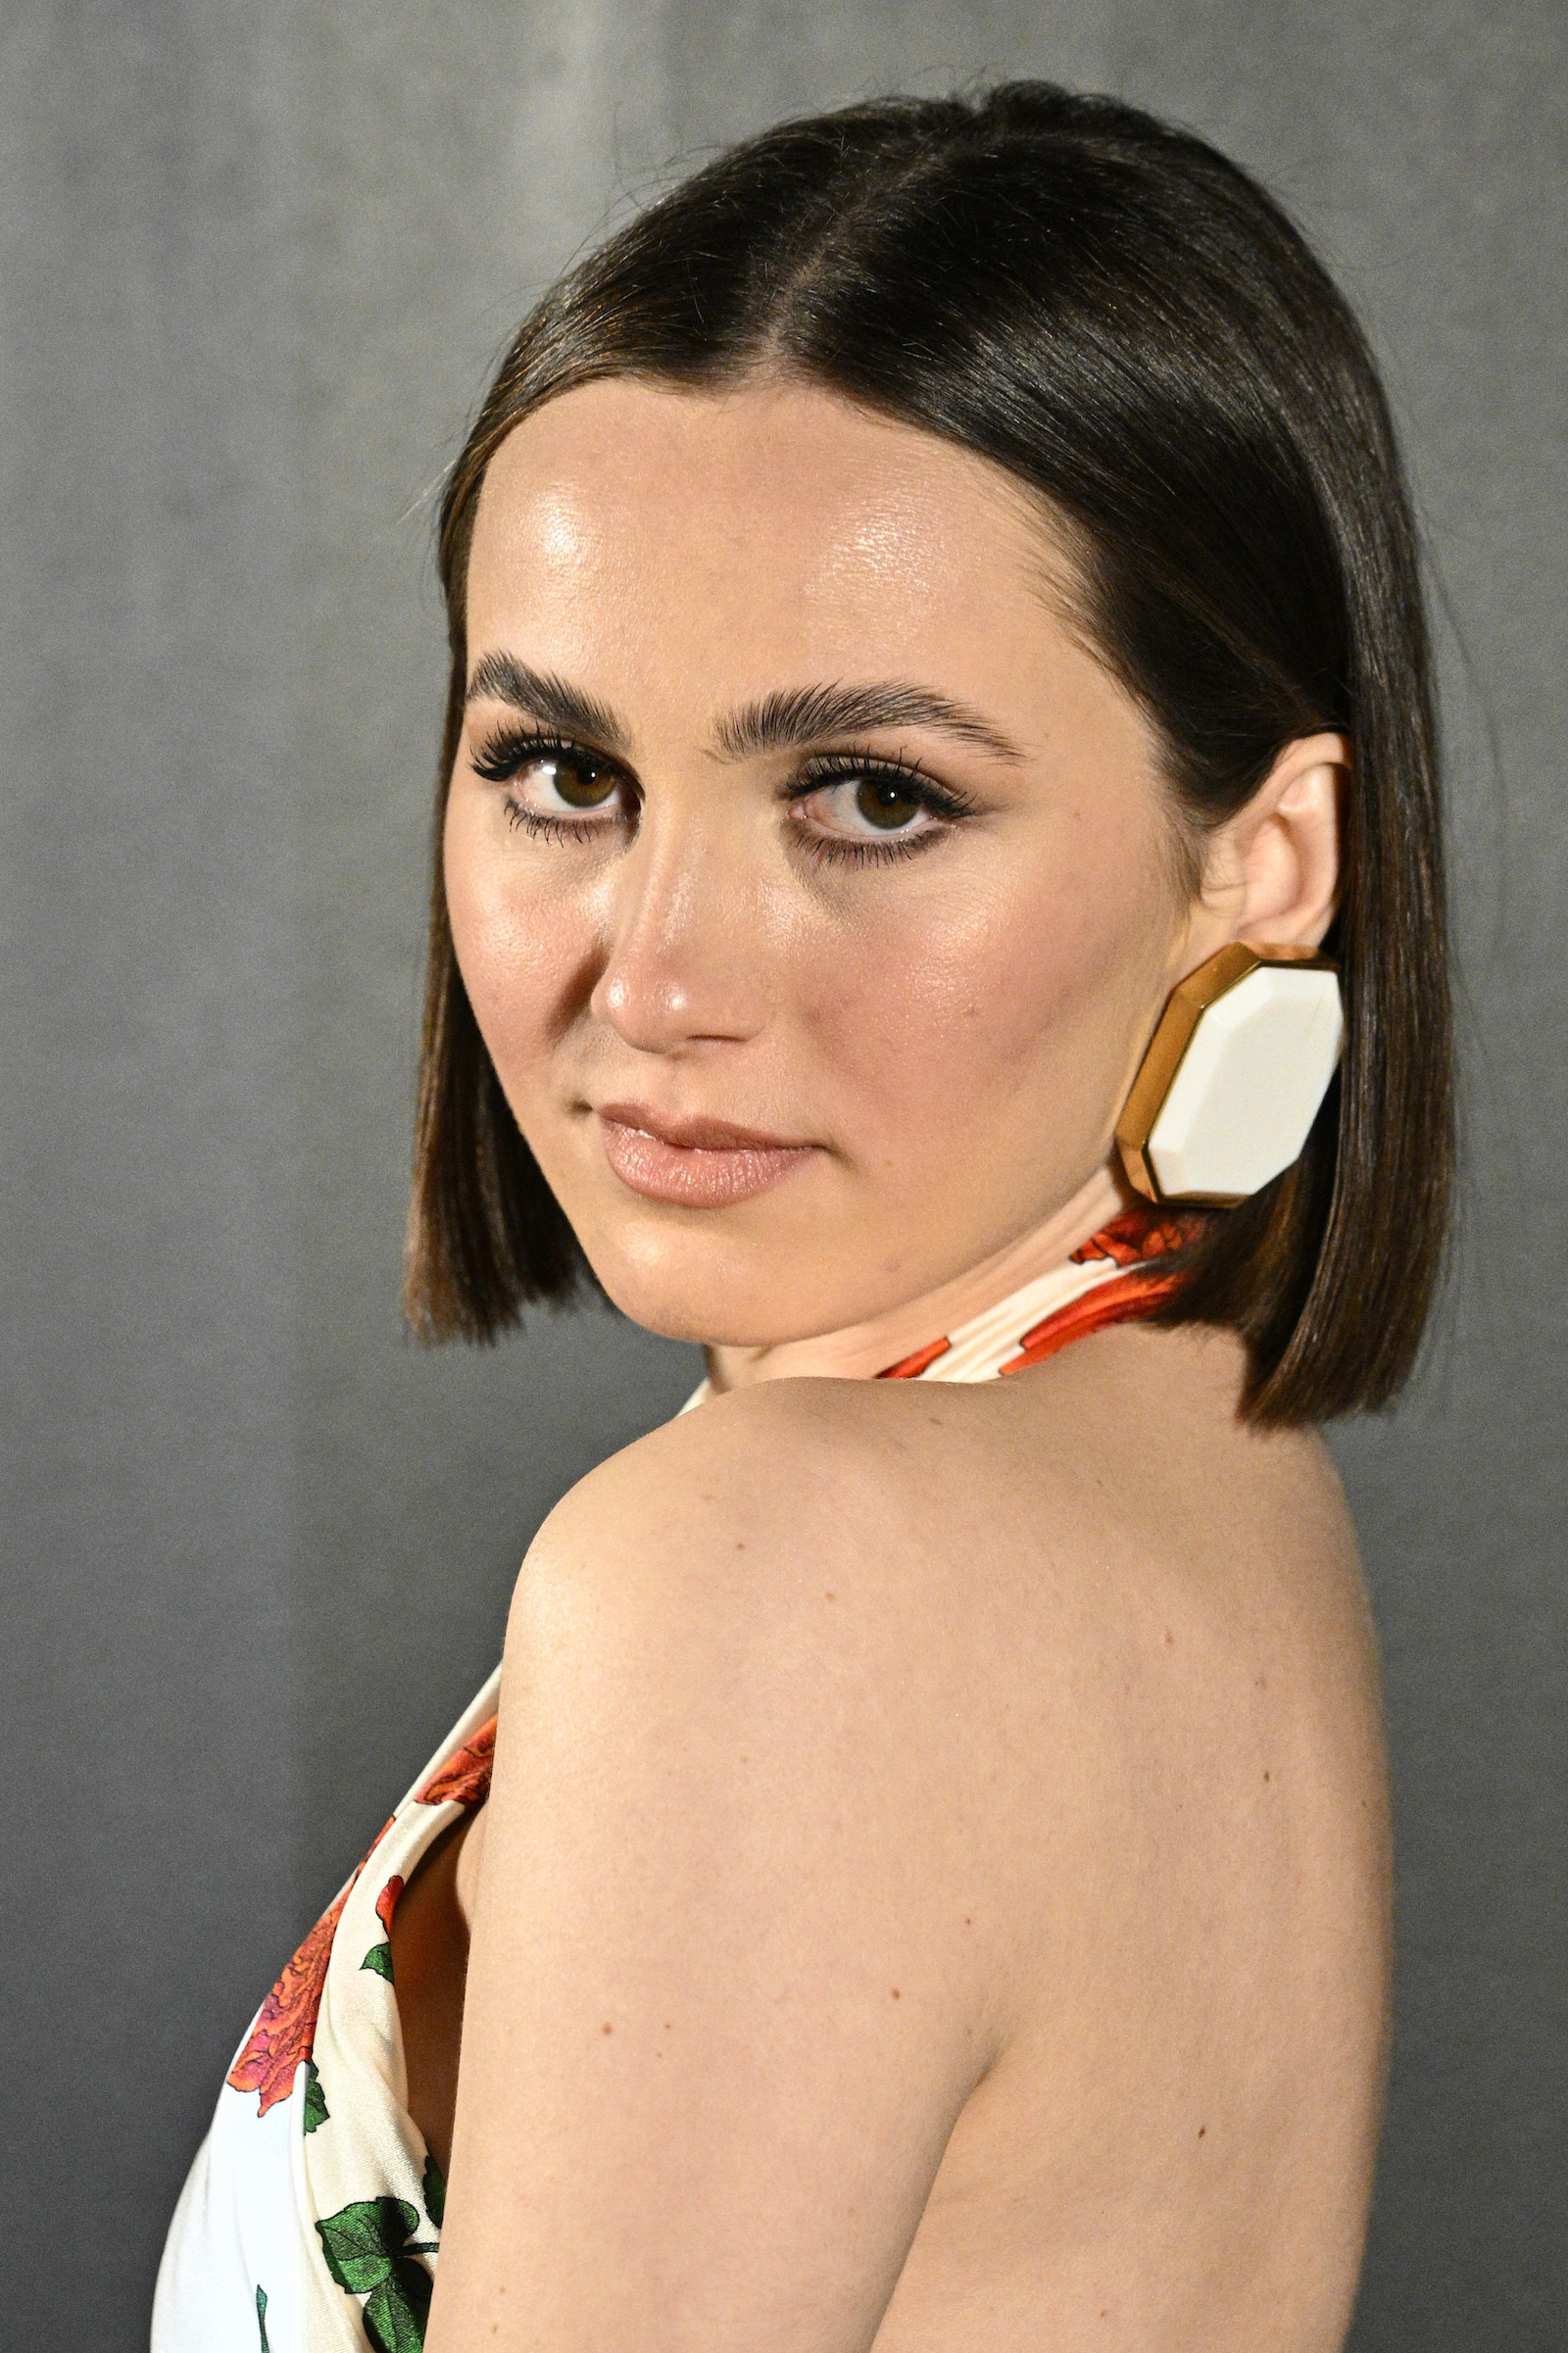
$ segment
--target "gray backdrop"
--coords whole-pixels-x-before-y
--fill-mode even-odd
[[[1467,1079],[1468,1176],[1458,1275],[1424,1381],[1396,1418],[1337,1434],[1384,1630],[1399,1832],[1399,2038],[1357,2348],[1521,2352],[1568,2343],[1563,1782],[1564,744],[1565,317],[1561,246],[1568,18],[1557,1],[1042,0],[1039,6],[475,0],[452,10],[409,0],[17,0],[0,23],[0,458],[4,539],[3,1236],[7,1600],[5,2339],[20,2346],[139,2345],[164,2224],[239,2032],[277,1966],[496,1654],[513,1571],[542,1512],[596,1458],[673,1407],[694,1376],[691,1354],[600,1315],[539,1322],[500,1352],[417,1354],[397,1310],[429,784],[442,673],[428,495],[514,319],[556,267],[666,166],[791,110],[1026,70],[1123,92],[1199,125],[1271,181],[1341,270],[1386,361],[1443,583]]]

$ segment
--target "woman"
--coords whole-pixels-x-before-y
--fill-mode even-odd
[[[523,1563],[500,1679],[480,1698],[262,2008],[174,2221],[154,2328],[156,2345],[789,2349],[1333,2347],[1348,2328],[1369,2195],[1386,2046],[1390,1860],[1375,1662],[1350,1527],[1314,1422],[1393,1397],[1415,1354],[1440,1257],[1450,1154],[1447,1020],[1431,694],[1411,521],[1384,402],[1356,325],[1270,200],[1210,149],[1113,103],[1019,84],[972,104],[890,102],[781,128],[719,159],[581,264],[523,324],[447,487],[440,543],[454,655],[440,802],[408,1305],[425,1335],[482,1338],[589,1275],[637,1321],[708,1345],[695,1409],[601,1466],[552,1513]]]

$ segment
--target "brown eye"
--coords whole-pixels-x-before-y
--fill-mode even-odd
[[[615,771],[586,756],[553,754],[531,762],[523,774],[535,783],[546,806],[552,793],[563,806],[574,809],[597,809],[615,792],[618,780]]]
[[[798,820],[809,820],[821,839],[865,845],[897,840],[901,846],[942,830],[946,811],[933,805],[936,797],[929,783],[915,774],[888,768],[850,768],[836,779],[825,780],[796,802]]]
[[[856,813],[868,825],[880,831],[892,831],[905,827],[920,814],[924,805],[920,795],[908,780],[892,775],[872,774],[860,778],[855,796]]]

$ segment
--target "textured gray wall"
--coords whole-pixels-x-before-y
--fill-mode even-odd
[[[441,671],[427,502],[495,352],[533,290],[660,168],[787,112],[875,90],[1029,70],[1124,93],[1194,123],[1272,181],[1339,268],[1385,355],[1452,619],[1446,638],[1468,1092],[1468,1184],[1458,1279],[1424,1382],[1396,1418],[1338,1436],[1384,1627],[1400,1841],[1400,2033],[1358,2353],[1528,2353],[1568,2342],[1564,1668],[1565,823],[1568,335],[1560,256],[1568,26],[1558,0],[1463,9],[1446,0],[1052,0],[1042,7],[566,0],[436,11],[408,0],[16,0],[0,26],[0,522],[4,665],[0,1161],[6,1478],[6,2340],[54,2347],[140,2345],[163,2226],[235,2037],[277,1964],[494,1656],[514,1567],[543,1510],[595,1458],[672,1407],[694,1375],[691,1355],[601,1316],[540,1323],[496,1354],[420,1356],[402,1341],[396,1310],[428,792]]]

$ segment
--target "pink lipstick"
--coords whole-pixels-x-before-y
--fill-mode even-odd
[[[613,1103],[599,1106],[596,1117],[610,1168],[629,1189],[649,1199],[695,1207],[720,1207],[759,1196],[787,1177],[817,1149],[714,1119],[666,1117],[637,1103]]]

